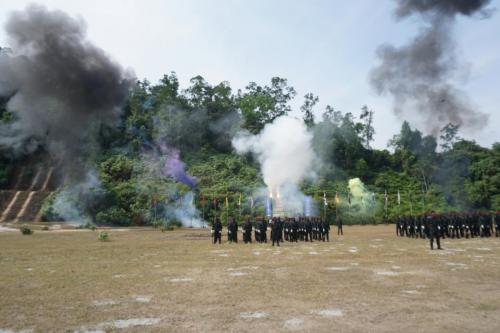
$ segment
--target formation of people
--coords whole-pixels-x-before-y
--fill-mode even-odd
[[[272,246],[279,245],[283,242],[295,242],[304,241],[309,242],[318,241],[329,242],[330,236],[330,224],[324,219],[320,217],[301,217],[295,218],[283,217],[274,217],[270,219],[259,217],[252,221],[248,217],[241,226],[241,230],[244,243],[252,243],[252,239],[259,243],[268,243],[268,231],[269,233],[269,241],[272,242]],[[230,243],[238,243],[238,233],[240,227],[234,218],[230,218],[227,224],[227,238]],[[220,218],[216,218],[212,228],[212,236],[214,244],[221,243],[223,228]],[[336,221],[338,235],[343,235],[342,225],[342,221],[339,216]]]
[[[404,236],[412,238],[429,238],[431,249],[434,249],[434,240],[439,250],[441,249],[440,238],[466,238],[500,236],[500,210],[494,214],[479,212],[455,213],[435,213],[433,212],[416,216],[401,216],[396,219],[396,235],[403,237]]]

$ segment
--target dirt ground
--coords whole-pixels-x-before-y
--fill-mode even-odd
[[[500,238],[443,240],[443,251],[429,251],[427,241],[395,237],[394,226],[345,226],[343,237],[333,237],[329,243],[285,243],[279,248],[266,244],[211,244],[208,230],[189,229],[163,233],[156,230],[111,230],[109,242],[97,241],[97,231],[37,231],[31,237],[8,231],[0,233],[0,332],[279,332],[294,331],[319,332],[500,332]]]

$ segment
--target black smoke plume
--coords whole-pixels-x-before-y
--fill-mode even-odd
[[[423,122],[426,132],[436,135],[443,126],[449,123],[459,125],[466,130],[472,131],[482,128],[487,122],[488,116],[474,109],[465,93],[453,85],[451,81],[458,70],[460,65],[456,58],[455,51],[455,45],[452,35],[452,30],[455,18],[459,14],[469,16],[477,15],[485,19],[493,12],[487,6],[491,0],[396,0],[398,4],[396,11],[396,17],[402,18],[415,14],[419,15],[426,23],[417,36],[411,40],[409,44],[398,48],[391,45],[383,45],[378,48],[377,55],[381,62],[379,66],[372,70],[370,77],[371,84],[379,94],[388,93],[394,98],[394,111],[398,116],[405,117],[415,113]]]
[[[95,136],[103,125],[113,125],[118,119],[130,89],[135,80],[133,74],[110,59],[105,52],[91,43],[86,38],[86,26],[83,20],[73,18],[61,11],[50,11],[43,6],[31,5],[24,10],[11,13],[5,28],[12,51],[0,53],[0,96],[10,96],[7,109],[14,114],[14,121],[0,128],[0,145],[26,150],[26,143],[35,140],[52,154],[60,158],[70,158],[80,154],[82,150],[95,143]]]

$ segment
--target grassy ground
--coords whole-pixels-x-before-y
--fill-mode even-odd
[[[444,240],[444,251],[428,251],[428,241],[394,237],[394,226],[346,226],[343,238],[332,237],[331,243],[313,243],[285,244],[279,248],[261,244],[233,244],[211,245],[208,230],[181,230],[163,233],[151,230],[111,230],[110,242],[97,241],[97,231],[37,231],[34,235],[24,236],[17,232],[0,232],[0,332],[31,330],[35,332],[238,332],[297,331],[322,332],[345,331],[396,332],[500,332],[500,238]]]

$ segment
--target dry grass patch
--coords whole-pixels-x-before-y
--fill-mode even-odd
[[[428,241],[394,237],[394,226],[346,226],[344,236],[340,239],[332,234],[330,243],[285,243],[278,249],[270,244],[211,244],[208,230],[179,230],[163,233],[152,230],[138,230],[110,231],[110,240],[104,243],[97,240],[96,232],[47,231],[24,237],[20,233],[0,232],[0,331],[66,332],[87,331],[135,332],[308,331],[320,332],[343,331],[398,332],[404,330],[435,332],[492,332],[500,328],[500,297],[500,239],[443,240],[444,251],[428,251]]]

